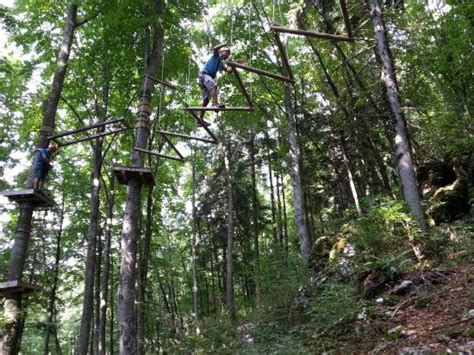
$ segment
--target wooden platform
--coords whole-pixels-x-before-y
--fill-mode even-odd
[[[40,286],[22,282],[17,280],[13,280],[15,281],[9,281],[0,283],[0,295],[3,295],[13,293],[29,293],[34,292],[41,291],[42,287]]]
[[[7,197],[10,201],[18,203],[26,202],[30,202],[36,207],[43,207],[48,208],[54,206],[54,203],[41,191],[36,190],[32,189],[23,189],[25,190],[5,191],[0,192],[0,195]]]
[[[250,112],[254,111],[254,107],[225,107],[221,108],[215,107],[185,107],[184,110],[187,111],[214,111],[218,112],[222,111],[241,112]]]
[[[113,173],[117,179],[120,184],[124,185],[128,185],[130,180],[138,177],[142,182],[145,185],[151,186],[155,186],[155,180],[152,172],[150,168],[128,167],[113,167]]]

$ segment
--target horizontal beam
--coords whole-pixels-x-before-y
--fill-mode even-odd
[[[107,125],[122,122],[124,121],[124,118],[118,118],[120,119],[115,119],[107,121],[102,122],[78,129],[73,130],[65,131],[56,135],[48,136],[48,139],[54,140],[57,138],[59,138],[78,133],[101,127]]]
[[[176,86],[167,82],[163,81],[146,74],[145,77],[150,79],[151,80],[156,83],[162,84],[162,85],[166,86],[171,89],[174,90],[176,89]]]
[[[170,156],[155,152],[151,151],[136,147],[134,147],[134,150],[138,151],[155,156],[172,160],[179,161],[183,161],[183,158],[176,157]]]
[[[228,64],[232,67],[235,67],[240,69],[258,74],[264,76],[272,78],[278,80],[288,82],[293,84],[294,82],[295,81],[290,78],[279,75],[260,69],[252,67],[242,64],[235,62],[230,61],[226,61],[226,64]]]
[[[184,110],[187,111],[221,111],[246,112],[250,112],[254,111],[254,107],[225,107],[221,108],[215,107],[185,107]]]
[[[116,130],[105,132],[98,134],[97,134],[83,138],[74,140],[69,142],[59,143],[57,144],[61,147],[63,147],[82,142],[88,141],[97,138],[103,137],[109,135],[123,132],[130,129],[131,128],[122,128]]]
[[[284,27],[272,25],[270,27],[272,31],[279,32],[288,33],[292,34],[301,35],[308,37],[313,37],[321,39],[340,41],[344,41],[351,42],[355,39],[350,37],[344,36],[325,33],[314,32],[303,30],[296,29],[292,29]]]
[[[199,137],[187,135],[179,133],[172,132],[163,130],[157,130],[156,132],[162,135],[174,136],[177,137],[193,140],[195,140],[207,143],[211,143],[216,144],[217,142],[217,140],[213,140]]]

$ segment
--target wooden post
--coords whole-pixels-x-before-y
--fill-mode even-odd
[[[201,126],[203,128],[204,128],[211,138],[217,142],[217,138],[210,129],[206,126],[202,124],[202,120],[196,113],[192,111],[188,111],[196,120]]]
[[[268,77],[278,80],[294,84],[294,80],[290,78],[275,74],[272,73],[261,69],[255,68],[242,64],[236,62],[228,61],[225,63],[228,64],[233,67],[239,68],[243,70],[244,70]]]
[[[328,40],[343,41],[351,42],[355,39],[344,36],[324,33],[314,32],[303,30],[296,29],[292,29],[284,27],[272,25],[271,27],[270,25],[271,30],[278,32],[288,33],[292,34],[301,35],[308,37],[313,37]]]
[[[288,59],[285,48],[284,49],[283,43],[282,43],[278,32],[274,31],[273,34],[274,32],[275,43],[276,43],[281,55],[282,63],[285,68],[289,78],[294,82],[294,78]]]
[[[104,126],[111,124],[122,122],[124,121],[124,118],[118,118],[120,119],[116,119],[102,122],[85,127],[78,129],[65,131],[56,135],[48,136],[48,139],[55,141],[55,139],[79,133]]]

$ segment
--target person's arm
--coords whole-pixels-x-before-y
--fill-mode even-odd
[[[213,48],[214,52],[215,55],[217,53],[218,55],[219,50],[224,47],[228,45],[225,43],[221,43],[223,44],[220,44],[216,46]]]

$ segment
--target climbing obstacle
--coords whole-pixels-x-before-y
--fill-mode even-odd
[[[19,293],[24,294],[41,291],[42,287],[38,285],[31,284],[22,282],[17,280],[12,280],[14,281],[1,282],[0,285],[0,296],[8,294]]]
[[[151,168],[133,167],[113,167],[112,171],[118,182],[123,185],[128,185],[129,181],[138,178],[144,185],[151,186],[155,186],[155,180]]]
[[[50,208],[54,206],[54,202],[41,191],[32,189],[25,189],[21,190],[7,191],[0,192],[0,196],[6,196],[10,201],[18,203],[28,202],[32,204],[36,207],[43,208]]]

